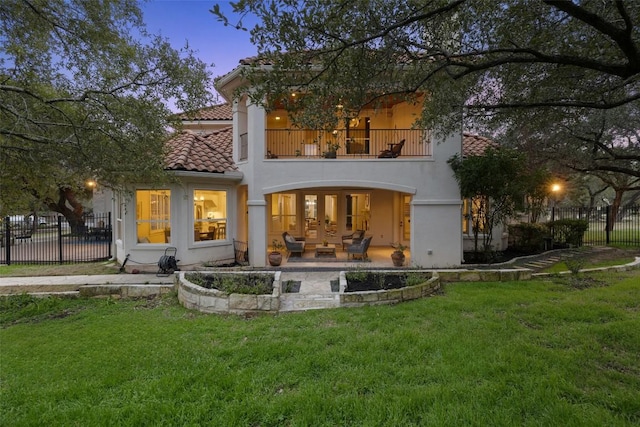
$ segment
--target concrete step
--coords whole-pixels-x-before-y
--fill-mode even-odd
[[[334,308],[339,306],[339,296],[336,292],[335,294],[283,294],[280,298],[280,311],[294,311],[316,309]]]

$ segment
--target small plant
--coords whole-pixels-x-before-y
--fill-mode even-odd
[[[277,239],[273,239],[272,244],[272,252],[279,252],[283,250],[284,249],[284,245],[278,240]]]
[[[395,249],[395,252],[399,252],[403,254],[404,254],[404,252],[407,248],[406,246],[400,243],[396,243],[392,245]]]
[[[336,158],[336,151],[340,148],[340,144],[336,142],[334,142],[328,141],[326,145],[326,151],[323,152],[323,157],[326,158]]]
[[[406,276],[406,286],[414,286],[425,282],[431,278],[430,274],[419,272],[409,272]]]
[[[347,280],[360,281],[364,281],[368,278],[369,272],[364,270],[356,269],[355,270],[347,272],[346,274],[346,278]]]
[[[323,242],[323,246],[328,246],[328,241],[327,239],[323,239],[322,244]]]
[[[330,152],[334,152],[338,150],[342,146],[336,142],[327,141],[327,151]]]
[[[583,257],[577,257],[573,258],[565,259],[565,263],[570,272],[574,275],[577,275],[584,266],[586,261]]]

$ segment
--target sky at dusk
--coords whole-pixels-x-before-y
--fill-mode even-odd
[[[250,36],[248,31],[242,31],[230,26],[225,27],[209,10],[213,8],[214,3],[218,3],[224,12],[229,12],[230,21],[234,22],[231,13],[231,7],[228,1],[200,0],[151,0],[140,4],[146,26],[150,33],[160,35],[168,39],[174,48],[178,49],[185,46],[187,42],[192,49],[197,51],[197,55],[203,62],[214,65],[211,70],[214,77],[226,74],[237,66],[240,59],[255,55],[258,51],[249,41]],[[250,22],[244,20],[245,26],[252,27],[256,21]]]

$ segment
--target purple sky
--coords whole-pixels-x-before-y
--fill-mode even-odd
[[[231,13],[231,8],[228,1],[202,0],[153,0],[148,2],[141,2],[140,5],[148,31],[153,34],[158,34],[170,40],[173,47],[177,49],[184,47],[187,41],[192,49],[196,50],[201,60],[208,64],[213,64],[212,72],[215,77],[226,74],[237,66],[240,59],[255,55],[258,51],[249,41],[250,36],[247,31],[237,30],[230,26],[226,27],[220,22],[209,11],[215,3],[219,3],[222,10],[229,13],[230,22],[234,22]],[[245,26],[252,27],[255,22],[244,21]]]

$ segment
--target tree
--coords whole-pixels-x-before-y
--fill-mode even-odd
[[[459,186],[462,197],[476,203],[477,214],[472,224],[472,229],[474,236],[474,253],[479,254],[479,238],[482,231],[482,250],[486,253],[491,252],[493,228],[504,222],[515,213],[518,206],[524,200],[527,188],[536,188],[529,176],[523,173],[526,163],[524,157],[513,150],[501,148],[488,148],[483,155],[468,156],[464,158],[458,155],[453,156],[449,161]]]
[[[622,203],[624,193],[630,191],[640,191],[640,178],[632,177],[628,175],[618,173],[606,172],[599,172],[597,175],[602,181],[610,186],[614,191],[614,199],[611,204],[611,210],[606,230],[613,231]]]
[[[543,1],[512,0],[500,2],[480,0],[410,0],[402,2],[379,0],[328,1],[322,0],[264,2],[260,0],[240,0],[233,5],[240,18],[235,24],[215,6],[212,11],[223,23],[242,27],[242,18],[248,14],[257,16],[261,22],[251,29],[252,40],[257,46],[262,59],[254,64],[269,64],[268,80],[260,67],[247,67],[247,78],[260,86],[251,95],[256,102],[268,101],[274,97],[284,99],[292,89],[303,89],[307,94],[302,101],[285,105],[293,112],[314,105],[330,105],[339,102],[356,112],[365,104],[380,102],[389,96],[414,99],[428,93],[420,125],[445,132],[460,129],[459,112],[464,111],[468,127],[498,129],[526,123],[542,133],[551,124],[593,111],[605,111],[638,103],[640,99],[640,2],[619,0]],[[611,153],[613,159],[640,160],[639,151],[632,149]],[[640,129],[640,116],[627,116],[631,126]]]
[[[10,209],[33,204],[28,199],[36,200],[69,217],[77,218],[82,212],[78,197],[87,179],[91,178],[106,186],[120,189],[132,182],[157,182],[166,179],[163,163],[164,146],[169,126],[175,124],[168,104],[172,103],[184,111],[202,107],[211,101],[210,72],[188,47],[175,51],[165,39],[147,34],[137,3],[125,0],[90,1],[78,0],[7,0],[0,3],[0,185],[3,196],[0,205],[0,213],[6,214]]]

